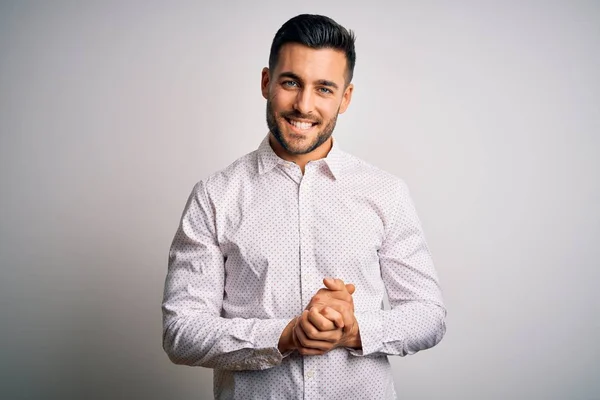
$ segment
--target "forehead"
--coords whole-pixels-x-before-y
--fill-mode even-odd
[[[339,50],[327,48],[315,49],[296,43],[287,43],[281,47],[279,54],[278,61],[274,72],[276,76],[284,72],[291,72],[299,76],[306,81],[329,80],[338,83],[340,87],[344,84],[346,68],[346,58],[345,53]]]

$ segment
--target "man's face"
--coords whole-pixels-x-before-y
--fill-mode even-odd
[[[295,155],[310,153],[328,140],[332,134],[335,127],[338,113],[344,113],[350,103],[353,85],[345,86],[346,58],[343,52],[331,49],[312,49],[306,46],[294,43],[287,43],[280,50],[278,62],[273,71],[263,68],[262,79],[262,92],[267,101],[267,124],[271,132],[287,153]]]

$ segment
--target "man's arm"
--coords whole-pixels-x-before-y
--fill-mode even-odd
[[[321,289],[309,304],[308,308],[315,306],[321,309],[326,306],[331,306],[343,314],[346,325],[356,323],[356,342],[343,345],[354,355],[361,356],[398,355],[402,356],[432,347],[441,340],[445,332],[445,310],[432,260],[424,238],[420,223],[405,184],[401,181],[398,190],[398,201],[387,230],[384,242],[379,252],[381,274],[388,294],[391,310],[380,310],[354,314],[353,306],[338,295],[342,289],[325,283],[327,288]],[[305,322],[297,326],[298,336],[303,337],[305,343],[316,348],[326,347],[326,342],[321,342],[329,333],[315,325]]]
[[[432,260],[419,220],[408,190],[404,182],[398,181],[396,206],[379,253],[381,276],[385,285],[391,309],[357,313],[356,317],[360,329],[362,350],[350,352],[357,356],[399,355],[404,356],[432,347],[440,341],[446,332],[445,322],[446,310],[444,306],[436,272]]]
[[[228,319],[220,317],[223,299],[224,281],[224,258],[216,241],[214,218],[203,183],[199,182],[195,187],[186,205],[179,228],[173,241],[169,255],[169,267],[165,282],[164,297],[162,305],[163,317],[163,347],[173,363],[212,368],[239,370],[264,369],[278,365],[282,359],[282,355],[278,350],[278,343],[281,333],[289,322],[289,319],[248,319],[238,318]]]

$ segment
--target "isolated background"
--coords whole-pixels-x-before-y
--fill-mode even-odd
[[[274,33],[286,19],[303,12],[327,14],[357,32],[357,58],[354,101],[334,132],[342,148],[405,179],[410,188],[436,262],[449,312],[447,336],[436,348],[393,361],[396,386],[403,399],[600,399],[600,297],[598,293],[600,248],[600,138],[600,3],[593,1],[442,1],[350,2],[341,0],[292,2],[8,1],[0,2],[0,344],[0,397],[10,399],[207,399],[212,397],[212,370],[171,365],[161,347],[161,301],[169,247],[187,196],[195,183],[256,148],[266,133],[260,78]]]

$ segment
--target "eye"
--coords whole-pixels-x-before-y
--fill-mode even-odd
[[[330,89],[326,87],[321,87],[318,89],[321,93],[326,94],[333,94],[333,91]]]
[[[288,88],[296,87],[298,86],[297,82],[292,80],[285,80],[287,81],[283,81],[282,84],[285,87],[290,87]]]

